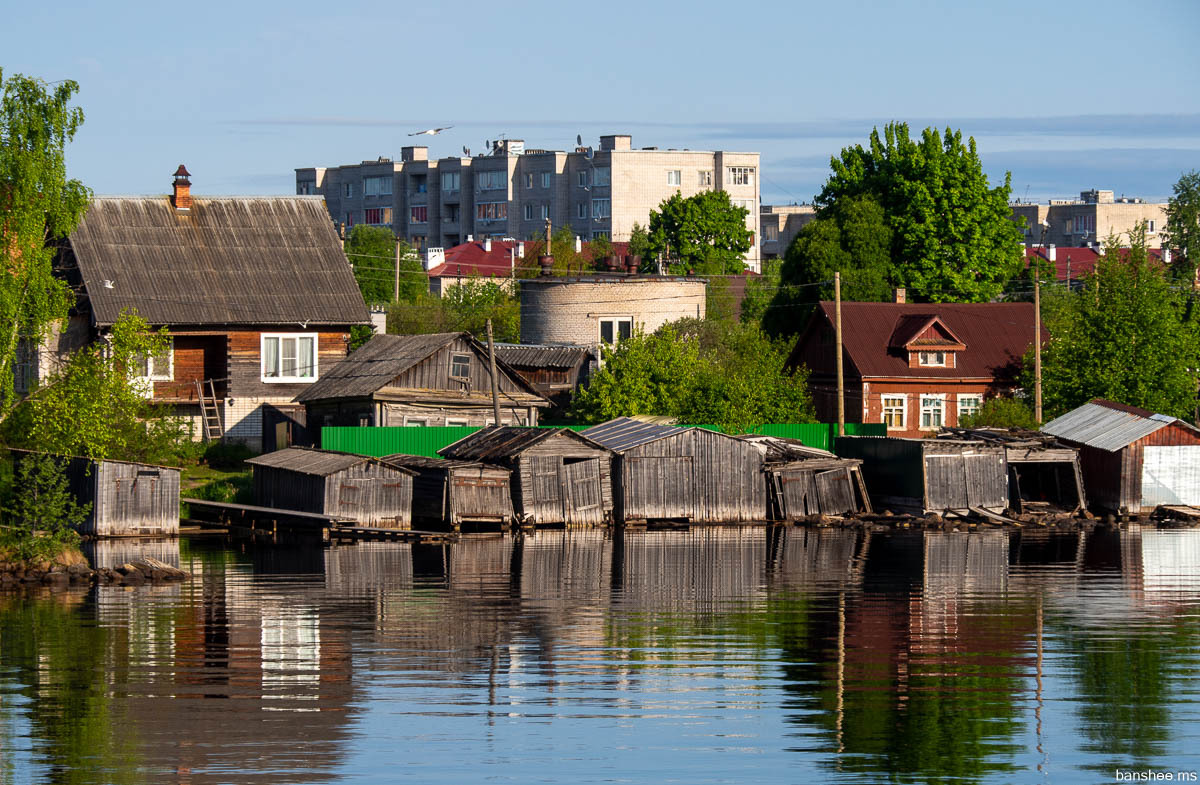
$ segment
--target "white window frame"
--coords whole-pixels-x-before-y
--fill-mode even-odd
[[[272,384],[277,383],[310,383],[316,381],[319,376],[319,338],[317,333],[263,333],[260,337],[260,380],[264,383]],[[282,376],[284,341],[288,339],[297,339],[297,368],[300,368],[299,345],[299,339],[312,339],[312,372],[310,376],[302,376],[298,375]],[[266,366],[268,341],[278,341],[278,348],[276,354],[277,367],[280,375],[276,376],[268,376]]]
[[[351,182],[347,182],[343,184],[343,198],[354,198],[354,184]]]
[[[457,171],[441,172],[441,187],[443,192],[458,192],[460,189],[461,178],[461,173]]]
[[[524,220],[529,221],[534,220],[534,204],[528,204],[523,205],[523,212]]]
[[[1147,229],[1148,233],[1155,233],[1155,221],[1151,219],[1152,220],[1148,220]]]
[[[698,170],[698,187],[703,188],[712,186],[712,177],[713,173],[712,170],[700,169],[702,170]]]
[[[964,401],[974,400],[979,404],[965,414],[976,414],[982,407],[984,400],[984,395],[981,393],[966,393],[968,394],[958,393],[956,399],[956,417],[957,421],[960,426],[964,415],[963,408]]]
[[[159,367],[155,357],[148,357],[144,358],[148,369],[148,373],[144,375],[139,375],[134,378],[148,382],[163,381],[173,381],[174,377],[174,346],[173,337],[168,339],[168,345],[165,353],[167,360],[167,367],[164,373]]]
[[[611,217],[611,200],[606,198],[592,200],[592,217],[597,220],[603,220]]]
[[[681,187],[681,170],[675,169],[673,170],[667,170],[666,175],[666,182],[668,186]]]
[[[450,356],[448,373],[451,379],[469,380],[471,368],[471,354],[462,352],[452,352]],[[466,375],[459,376],[454,374],[455,361],[460,358],[465,358],[467,366]]]
[[[545,220],[549,218],[549,212],[550,208],[549,204],[542,203],[540,210],[541,219]]]
[[[587,219],[588,206],[587,202],[582,202],[582,201],[577,204],[577,219]]]
[[[585,169],[577,172],[577,186],[581,188],[589,188],[588,173]]]
[[[506,172],[502,170],[486,170],[478,173],[479,187],[480,190],[501,190],[505,188],[507,184]]]
[[[950,358],[950,352],[943,350],[929,350],[925,351],[918,351],[918,365],[921,367],[953,367]],[[936,355],[941,355],[941,362],[936,361]]]
[[[881,422],[885,424],[888,430],[907,430],[907,413],[908,395],[905,393],[884,393],[880,395],[881,401]],[[899,409],[900,416],[900,420],[899,424],[892,424],[888,423],[888,412]],[[888,400],[899,401],[899,406],[894,404],[889,406]]]
[[[406,415],[404,418],[404,427],[429,427],[429,417],[417,417]]]
[[[552,173],[548,172],[543,172],[541,175],[541,187],[547,189],[551,187],[551,181]]]
[[[946,425],[946,393],[931,394],[922,393],[918,395],[920,430],[932,430]],[[939,415],[937,424],[931,422],[927,423],[927,413],[931,415],[935,412]],[[927,401],[937,402],[936,406],[927,405]],[[928,419],[932,420],[932,415]]]
[[[728,185],[737,186],[754,186],[755,167],[743,167],[733,166],[727,168],[727,173]]]
[[[447,417],[444,424],[448,427],[465,427],[469,425],[469,422],[467,418],[453,418]]]
[[[533,189],[535,181],[533,172],[526,172],[525,175],[525,189]]]
[[[627,323],[629,327],[629,336],[633,336],[633,321],[632,317],[600,317],[598,320],[598,343],[616,346],[622,339],[620,333],[620,326]],[[613,339],[611,343],[603,339],[603,328],[606,323],[611,324]]]
[[[368,176],[363,178],[364,196],[391,196],[393,193],[393,178],[389,175],[384,175],[380,176]]]

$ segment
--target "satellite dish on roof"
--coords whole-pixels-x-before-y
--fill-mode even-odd
[[[587,160],[593,160],[594,156],[594,150],[589,146],[585,151],[584,155]]]
[[[581,135],[577,134],[577,146],[582,146],[582,139]]]

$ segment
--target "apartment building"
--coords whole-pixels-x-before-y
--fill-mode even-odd
[[[790,205],[761,205],[760,212],[761,238],[761,257],[765,260],[782,258],[790,245],[803,226],[816,219],[816,207],[811,204]]]
[[[1165,227],[1167,202],[1155,203],[1132,197],[1115,198],[1113,190],[1094,190],[1082,191],[1078,199],[1053,199],[1043,203],[1018,201],[1011,204],[1013,220],[1025,219],[1026,243],[1074,247],[1100,246],[1111,234],[1117,236],[1122,245],[1128,245],[1130,232],[1138,222],[1146,221],[1147,227],[1147,242],[1150,247],[1159,248],[1162,243],[1162,232]],[[1047,223],[1045,234],[1043,238],[1043,223]]]
[[[389,227],[421,252],[432,247],[450,248],[474,238],[513,238],[519,240],[543,236],[547,220],[555,228],[568,225],[576,236],[586,239],[604,236],[618,242],[627,241],[635,222],[646,226],[651,211],[676,192],[686,197],[711,189],[725,189],[734,203],[747,209],[747,225],[755,237],[745,260],[749,269],[760,270],[759,153],[644,148],[634,149],[630,135],[604,135],[596,148],[578,146],[572,151],[528,149],[520,139],[497,140],[485,154],[429,160],[427,146],[403,147],[400,162],[385,158],[332,168],[313,167],[296,169],[297,194],[322,194],[333,221],[347,228],[362,223]]]

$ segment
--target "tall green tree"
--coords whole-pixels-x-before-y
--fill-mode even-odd
[[[1144,224],[1130,233],[1131,246],[1121,250],[1117,238],[1111,236],[1092,273],[1084,277],[1081,289],[1064,297],[1045,317],[1051,338],[1043,351],[1043,393],[1046,418],[1053,417],[1098,397],[1182,418],[1193,417],[1200,370],[1200,332],[1191,295],[1171,286],[1161,265],[1148,258]],[[1027,357],[1024,385],[1032,390],[1032,364]]]
[[[428,280],[423,267],[413,250],[385,227],[360,224],[352,228],[350,235],[345,242],[345,251],[349,259],[364,299],[370,305],[380,305],[392,302],[395,294],[396,250],[399,245],[400,257],[399,299],[404,302],[413,302],[424,291],[428,290]]]
[[[519,301],[505,285],[486,279],[470,278],[457,285],[447,287],[441,297],[423,291],[414,301],[393,303],[387,310],[387,332],[391,334],[427,334],[445,332],[468,331],[478,338],[486,339],[486,320],[492,319],[495,340],[503,342],[517,342],[520,338],[520,312]]]
[[[918,140],[911,139],[905,122],[885,125],[883,136],[874,128],[867,146],[857,145],[845,148],[831,161],[832,173],[816,199],[818,216],[845,199],[871,196],[882,206],[892,231],[891,254],[894,284],[910,288],[915,298],[930,301],[986,301],[994,299],[1021,268],[1023,229],[1010,219],[1009,199],[1011,175],[1006,173],[1004,184],[992,188],[982,168],[973,137],[964,142],[961,131],[925,129]]]
[[[769,308],[765,310],[762,324],[769,334],[776,336],[792,335],[803,329],[817,301],[834,298],[833,278],[836,272],[842,273],[842,298],[851,301],[888,301],[897,276],[892,264],[891,249],[893,234],[882,206],[870,195],[844,198],[825,209],[820,217],[804,226],[787,249],[780,272],[779,286]]]
[[[739,274],[744,268],[744,255],[751,249],[753,234],[746,226],[747,209],[733,205],[726,191],[713,190],[686,197],[678,193],[661,202],[658,211],[651,211],[647,250],[652,257],[660,254],[680,261],[672,265],[672,272],[681,273],[691,269],[701,274]]]
[[[1171,269],[1173,278],[1191,283],[1196,280],[1196,271],[1200,263],[1200,172],[1193,170],[1180,177],[1173,187],[1173,196],[1168,200],[1166,229],[1163,234],[1163,245],[1174,252]]]
[[[66,177],[65,150],[84,120],[82,110],[71,103],[79,85],[70,79],[53,85],[19,74],[6,79],[0,70],[0,274],[0,421],[15,403],[13,370],[19,344],[38,345],[55,324],[65,318],[74,298],[66,284],[52,273],[57,242],[68,236],[82,218],[91,194],[79,181]]]

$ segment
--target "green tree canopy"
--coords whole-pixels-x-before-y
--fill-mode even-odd
[[[427,334],[444,332],[467,331],[481,339],[486,339],[486,320],[492,319],[495,340],[503,342],[517,342],[520,338],[520,311],[518,298],[512,295],[504,284],[489,280],[473,277],[453,286],[446,287],[441,297],[423,291],[413,302],[400,302],[389,306],[387,313],[387,332],[393,334]]]
[[[691,197],[684,197],[677,193],[661,203],[657,211],[651,211],[647,250],[651,258],[660,254],[679,259],[679,263],[672,266],[672,271],[680,274],[690,268],[701,274],[739,274],[744,268],[743,256],[751,249],[753,234],[746,226],[747,210],[733,205],[726,191],[703,191]]]
[[[345,251],[349,259],[364,299],[369,305],[379,305],[392,302],[395,292],[396,251],[399,244],[400,258],[399,299],[404,302],[413,302],[424,291],[428,290],[428,280],[422,265],[408,245],[394,236],[389,228],[360,224],[352,228],[349,238],[345,241]]]
[[[1200,172],[1193,170],[1182,175],[1173,187],[1173,196],[1168,200],[1166,229],[1163,234],[1163,246],[1172,249],[1175,255],[1170,266],[1175,279],[1191,282],[1195,280],[1197,268],[1200,264]]]
[[[814,422],[814,411],[807,386],[807,371],[789,372],[785,367],[789,346],[769,339],[757,325],[726,321],[685,319],[665,326],[651,334],[639,333],[606,350],[604,367],[594,375],[586,388],[577,392],[573,407],[574,414],[585,422],[602,422],[616,417],[643,414],[669,415],[688,423],[709,423],[730,430],[771,422]]]
[[[65,149],[84,120],[82,110],[70,104],[79,87],[70,79],[51,86],[39,80],[17,74],[5,80],[0,70],[0,261],[4,262],[0,275],[0,420],[15,402],[13,373],[18,343],[39,344],[54,324],[65,318],[74,298],[66,284],[54,276],[52,268],[56,242],[68,236],[82,218],[91,194],[79,181],[66,178]]]
[[[1190,420],[1193,416],[1200,365],[1200,332],[1191,295],[1171,287],[1161,265],[1148,258],[1144,225],[1130,233],[1131,248],[1121,250],[1117,238],[1111,236],[1092,273],[1084,277],[1081,289],[1062,298],[1044,315],[1051,338],[1043,351],[1043,392],[1045,416],[1051,418],[1098,397]],[[1026,357],[1024,386],[1032,390],[1032,363]]]
[[[890,252],[893,284],[910,288],[915,299],[930,301],[987,301],[998,297],[1003,287],[1021,268],[1023,235],[1020,226],[1009,218],[1010,174],[1006,174],[1003,186],[990,187],[971,137],[964,144],[961,132],[947,128],[944,137],[935,127],[924,130],[919,140],[910,139],[907,123],[892,123],[885,126],[883,136],[874,128],[867,146],[847,147],[831,161],[832,173],[816,200],[819,218],[843,200],[870,196],[882,207],[892,232]]]
[[[846,198],[827,208],[820,217],[804,226],[787,249],[780,272],[779,286],[769,308],[764,310],[763,325],[769,334],[777,336],[793,335],[803,329],[816,303],[823,299],[834,299],[833,277],[836,272],[842,272],[842,298],[851,301],[887,301],[891,296],[895,272],[891,263],[891,246],[893,235],[882,207],[871,195]]]

